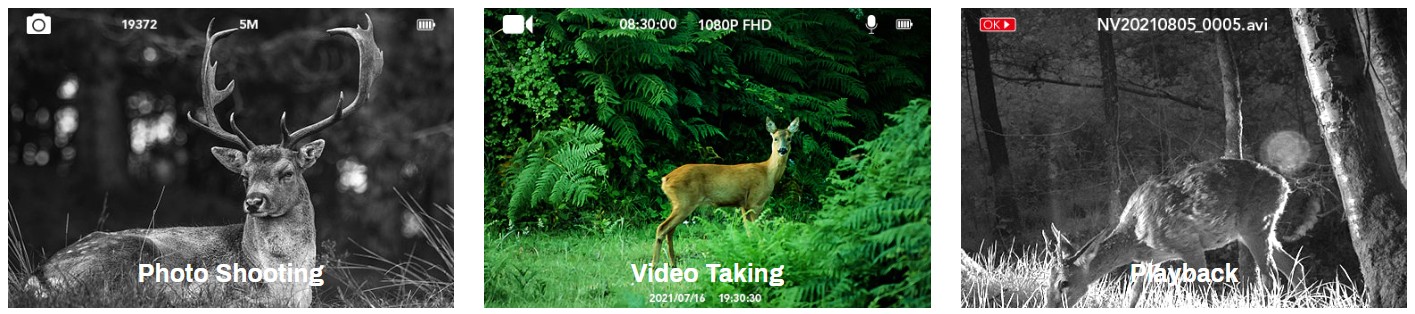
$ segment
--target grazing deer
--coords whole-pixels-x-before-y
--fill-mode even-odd
[[[770,157],[762,162],[731,165],[707,164],[686,164],[675,169],[661,179],[661,188],[672,204],[672,212],[656,229],[652,263],[656,265],[662,245],[666,241],[670,266],[676,268],[676,255],[673,242],[673,235],[679,225],[701,206],[737,206],[741,208],[744,226],[757,219],[762,208],[785,171],[791,139],[799,130],[799,118],[795,118],[786,129],[778,129],[769,118],[766,122],[766,128],[772,140]]]
[[[46,290],[63,291],[83,286],[123,289],[153,285],[166,301],[183,303],[222,300],[267,306],[310,307],[312,299],[311,282],[220,282],[215,279],[220,265],[239,265],[242,269],[269,268],[314,269],[316,249],[315,213],[303,174],[321,156],[325,142],[319,139],[297,147],[299,142],[340,121],[372,99],[372,84],[381,73],[383,64],[382,53],[375,42],[371,17],[367,28],[349,27],[330,29],[329,33],[347,35],[355,40],[360,56],[358,91],[351,103],[344,108],[342,94],[332,115],[292,133],[284,127],[285,117],[281,117],[283,139],[279,145],[256,145],[236,126],[232,112],[230,121],[234,134],[224,130],[216,118],[213,107],[228,97],[234,88],[234,80],[223,89],[216,89],[215,64],[210,60],[212,47],[218,40],[238,30],[230,29],[212,34],[209,23],[201,71],[203,107],[196,118],[189,111],[188,119],[209,133],[240,148],[212,147],[211,152],[224,167],[244,177],[246,195],[242,207],[246,215],[244,223],[224,226],[141,229],[91,233],[56,254],[43,265],[29,283],[46,295]],[[176,282],[154,283],[152,277],[139,284],[138,263],[161,263],[163,268],[207,268],[211,277],[205,282]]]
[[[1238,240],[1248,249],[1256,265],[1239,267],[1256,267],[1260,285],[1267,282],[1275,282],[1279,270],[1293,283],[1301,282],[1305,270],[1284,251],[1275,236],[1276,224],[1283,210],[1289,191],[1286,181],[1280,175],[1257,163],[1249,160],[1219,159],[1193,165],[1172,177],[1152,178],[1140,186],[1131,196],[1117,226],[1094,237],[1079,248],[1074,248],[1069,240],[1053,226],[1054,244],[1052,278],[1045,291],[1047,307],[1070,307],[1086,294],[1089,285],[1111,270],[1135,262],[1157,263],[1180,259],[1193,269],[1206,268],[1205,251],[1219,248]],[[1135,307],[1144,289],[1144,280],[1136,278],[1128,290],[1129,306]]]

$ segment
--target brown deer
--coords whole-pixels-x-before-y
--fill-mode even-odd
[[[1181,260],[1193,269],[1208,268],[1204,252],[1239,241],[1247,248],[1256,263],[1239,267],[1255,267],[1261,284],[1277,281],[1279,271],[1294,283],[1300,283],[1305,270],[1282,247],[1275,237],[1276,224],[1283,210],[1290,189],[1283,177],[1258,163],[1248,160],[1218,159],[1192,165],[1174,176],[1149,179],[1131,195],[1117,226],[1094,237],[1079,248],[1074,248],[1069,240],[1053,226],[1051,231],[1054,239],[1052,279],[1044,289],[1047,307],[1071,307],[1087,293],[1089,285],[1111,270],[1135,262],[1160,263],[1173,260]],[[1135,280],[1128,289],[1129,307],[1136,307],[1146,283],[1143,278],[1130,278]]]
[[[772,140],[770,157],[762,162],[731,165],[707,164],[686,164],[675,169],[661,179],[661,188],[672,204],[672,211],[656,230],[652,264],[656,264],[664,242],[666,241],[670,266],[676,268],[676,255],[673,242],[673,235],[677,227],[698,208],[704,206],[722,207],[727,206],[741,207],[744,227],[757,219],[762,208],[785,171],[791,139],[799,129],[799,118],[795,118],[786,129],[778,129],[769,118],[766,122],[766,128]]]
[[[281,117],[283,139],[279,145],[256,145],[236,126],[232,112],[230,121],[234,134],[223,129],[216,118],[214,107],[230,95],[234,87],[234,80],[223,89],[216,89],[216,64],[210,60],[213,44],[238,29],[228,29],[212,34],[208,25],[201,75],[203,106],[195,118],[189,111],[188,119],[205,131],[240,148],[212,147],[212,153],[221,164],[244,178],[246,195],[242,206],[245,216],[244,223],[224,226],[133,229],[111,232],[94,231],[62,250],[42,265],[28,284],[38,288],[41,296],[82,287],[103,287],[107,290],[156,287],[157,294],[168,302],[185,303],[231,302],[227,306],[251,304],[263,306],[309,307],[312,300],[312,282],[221,282],[216,279],[219,265],[235,265],[244,268],[324,270],[315,264],[316,236],[313,207],[303,173],[321,156],[325,142],[319,139],[297,147],[299,142],[340,121],[372,99],[372,84],[381,73],[383,64],[382,53],[375,42],[371,17],[367,28],[349,27],[330,29],[328,33],[347,35],[355,40],[359,53],[358,92],[350,104],[344,108],[342,93],[333,115],[293,132],[284,127],[285,117]],[[210,275],[206,282],[154,282],[152,277],[139,284],[139,263],[161,263],[163,268],[206,268]]]

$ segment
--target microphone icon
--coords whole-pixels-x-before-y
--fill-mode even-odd
[[[866,27],[870,30],[870,34],[873,35],[873,30],[878,26],[876,22],[876,19],[874,15],[869,15],[868,14],[867,19]]]

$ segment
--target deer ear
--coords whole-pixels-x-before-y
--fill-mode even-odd
[[[790,133],[797,133],[799,130],[799,118],[794,118],[790,124],[787,129]]]
[[[214,156],[219,162],[229,170],[238,174],[242,174],[242,169],[246,161],[245,154],[239,150],[225,147],[212,147],[211,150]]]
[[[1083,260],[1088,261],[1094,259],[1098,251],[1089,248],[1096,244],[1109,234],[1107,232],[1103,232],[1093,237],[1087,242],[1079,248],[1075,249],[1065,261],[1067,264],[1074,264],[1078,260]]]
[[[302,146],[298,151],[301,159],[301,168],[307,168],[312,165],[322,154],[325,143],[322,139],[318,139]]]
[[[768,131],[768,133],[774,133],[777,129],[774,123],[770,118],[766,119],[766,127]]]

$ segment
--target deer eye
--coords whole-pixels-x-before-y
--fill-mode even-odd
[[[1058,289],[1065,289],[1069,287],[1069,281],[1065,281],[1065,280],[1058,283]]]
[[[291,171],[289,171],[281,173],[280,177],[282,180],[286,180],[291,179],[294,175],[295,174]]]

